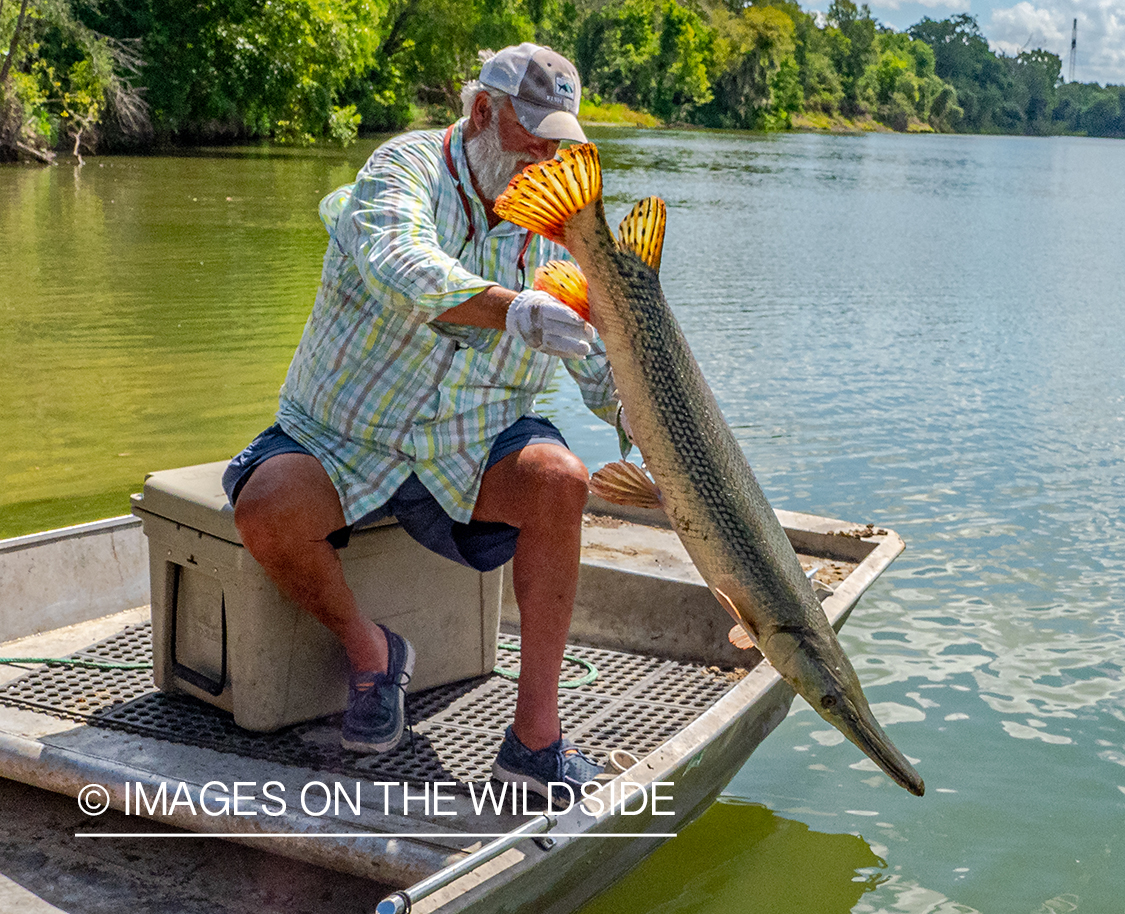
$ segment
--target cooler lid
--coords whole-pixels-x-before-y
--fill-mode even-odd
[[[148,513],[237,545],[242,545],[241,537],[234,522],[234,512],[222,487],[222,475],[230,461],[224,460],[211,463],[154,472],[147,475],[142,494],[132,496],[132,512],[139,515]],[[396,524],[395,518],[386,518],[360,528],[392,526]]]
[[[133,513],[146,512],[241,546],[241,539],[234,522],[234,513],[221,484],[222,475],[230,461],[224,460],[211,463],[154,472],[146,476],[143,493],[132,497]]]

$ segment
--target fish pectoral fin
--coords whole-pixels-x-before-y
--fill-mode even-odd
[[[494,203],[494,212],[503,219],[544,236],[558,243],[562,243],[565,225],[576,213],[601,196],[602,183],[599,156],[593,143],[585,143],[562,150],[556,159],[528,166],[510,182],[507,188]]]
[[[590,479],[590,491],[604,500],[615,504],[652,509],[662,509],[662,502],[658,488],[645,471],[635,464],[623,460],[608,464],[595,472]]]
[[[666,223],[666,206],[662,199],[652,196],[638,202],[620,224],[618,231],[618,248],[631,252],[659,274]]]
[[[741,624],[736,624],[730,630],[728,634],[728,640],[734,647],[745,650],[748,650],[755,647],[755,643],[742,626]]]
[[[536,270],[533,287],[538,290],[546,292],[572,309],[585,320],[589,320],[588,283],[580,268],[576,264],[565,261],[552,260]]]

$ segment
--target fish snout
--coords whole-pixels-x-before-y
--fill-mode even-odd
[[[897,784],[916,796],[923,796],[925,788],[923,779],[911,763],[892,742],[875,718],[866,702],[863,698],[861,707],[853,707],[838,715],[832,715],[833,707],[816,709]]]
[[[895,782],[914,795],[923,796],[925,783],[908,759],[898,750],[874,716],[852,665],[830,631],[781,629],[775,632],[767,645],[778,659],[767,655],[778,670],[819,714],[855,745]]]

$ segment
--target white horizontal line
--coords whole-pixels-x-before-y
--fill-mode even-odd
[[[92,833],[74,832],[74,838],[139,838],[152,839],[169,838],[173,839],[196,838],[242,839],[247,838],[368,838],[385,839],[396,838],[429,839],[501,838],[510,836],[509,832],[444,834],[434,833],[374,833],[370,832],[301,834],[287,833],[217,833],[173,832],[147,833],[143,832],[129,833]],[[541,838],[676,838],[678,833],[546,833],[524,835],[528,839]]]

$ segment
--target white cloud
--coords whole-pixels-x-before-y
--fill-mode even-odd
[[[1019,0],[1012,5],[1012,0],[866,0],[876,18],[898,30],[904,30],[926,16],[940,20],[963,12],[974,16],[994,51],[1015,54],[1022,50],[1041,48],[1060,56],[1064,78],[1068,74],[1071,28],[1073,18],[1078,18],[1076,77],[1079,81],[1125,85],[1125,0]],[[828,7],[828,0],[816,4]]]
[[[1000,50],[1009,55],[1017,54],[1022,50],[1041,47],[1058,53],[1057,49],[1062,47],[1069,35],[1065,36],[1061,28],[1064,19],[1054,10],[1038,8],[1026,0],[1022,0],[1015,7],[993,10],[989,29],[986,33],[994,50]],[[1007,36],[1026,35],[1021,41],[1015,41]]]
[[[1125,84],[1125,5],[1119,0],[1022,0],[1014,6],[994,9],[988,22],[981,21],[981,27],[993,49],[1011,55],[1025,49],[1041,48],[1056,54],[1062,59],[1064,77],[1068,75],[1071,31],[1072,22],[1077,17],[1078,27],[1075,77],[1078,81]]]

